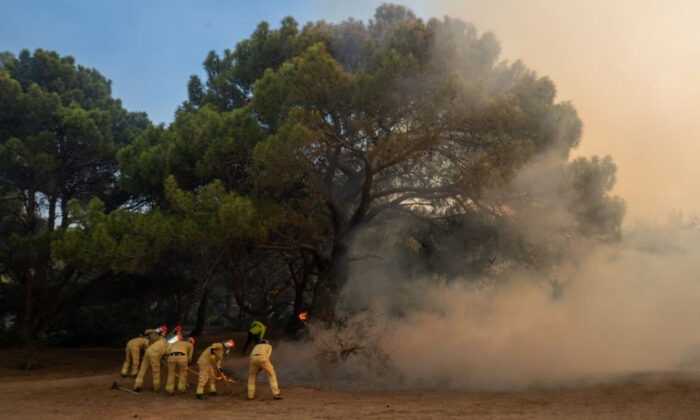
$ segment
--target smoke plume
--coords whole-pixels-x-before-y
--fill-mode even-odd
[[[421,275],[421,267],[413,266],[389,244],[379,249],[357,242],[355,254],[375,256],[354,262],[351,280],[342,294],[345,325],[333,331],[312,330],[313,342],[285,343],[274,354],[282,377],[296,384],[322,384],[357,389],[410,389],[501,390],[537,386],[557,386],[607,380],[629,374],[696,369],[700,364],[700,332],[697,327],[700,311],[695,298],[700,292],[700,261],[694,257],[700,252],[700,229],[695,218],[677,215],[662,224],[629,226],[621,241],[604,243],[587,239],[542,245],[565,250],[565,257],[546,270],[511,264],[489,278],[462,276],[447,281],[434,275]],[[544,158],[525,169],[515,183],[520,191],[538,191],[550,217],[539,213],[518,224],[530,241],[553,241],[555,227],[568,225],[573,217],[562,203],[555,200],[554,193],[561,190],[551,176],[551,167]]]
[[[342,295],[343,323],[334,331],[310,330],[311,341],[280,344],[273,357],[282,379],[292,383],[370,389],[508,390],[534,386],[556,386],[609,380],[630,374],[696,370],[700,365],[700,306],[696,303],[700,292],[700,228],[696,218],[676,214],[662,222],[628,222],[616,241],[565,233],[568,226],[580,226],[570,189],[562,184],[562,168],[545,156],[524,168],[508,190],[491,191],[493,200],[517,191],[538,197],[540,208],[517,208],[520,219],[505,228],[554,256],[546,267],[496,263],[490,275],[466,273],[448,278],[429,273],[416,261],[409,261],[387,242],[380,246],[361,241],[355,244],[355,255],[373,255],[353,263],[351,278]],[[579,155],[595,152],[611,153],[620,164],[622,196],[632,202],[635,219],[647,209],[654,218],[670,207],[695,206],[680,193],[697,177],[687,175],[697,166],[676,163],[694,157],[680,142],[694,126],[684,83],[653,72],[673,70],[671,58],[654,67],[646,64],[664,38],[664,58],[684,50],[687,43],[678,43],[668,25],[682,10],[645,3],[637,14],[637,3],[622,2],[608,8],[608,3],[577,2],[566,14],[558,2],[503,2],[518,12],[504,19],[499,5],[438,1],[440,12],[458,16],[504,35],[504,52],[554,77],[565,99],[573,99],[587,128]],[[644,103],[671,103],[677,97],[679,107],[647,108]],[[631,27],[664,32],[664,37],[652,37]],[[680,151],[685,157],[672,159],[663,159]],[[582,30],[578,22],[596,22]],[[556,31],[568,31],[569,37],[560,38]],[[664,101],[639,99],[642,94]],[[672,129],[663,125],[677,120]],[[596,70],[585,68],[591,62]]]

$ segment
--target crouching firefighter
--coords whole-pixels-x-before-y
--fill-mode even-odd
[[[171,396],[174,392],[175,382],[175,376],[178,375],[178,392],[185,392],[187,387],[188,365],[191,361],[195,342],[194,338],[190,337],[182,341],[177,341],[168,348],[167,362],[168,370],[167,380],[165,389]]]
[[[267,340],[261,340],[260,343],[255,346],[251,352],[250,360],[248,384],[247,389],[248,399],[254,399],[256,388],[256,379],[260,371],[264,371],[267,375],[271,390],[275,400],[282,399],[279,388],[274,368],[270,361],[270,357],[272,348]]]
[[[205,349],[200,356],[197,363],[199,368],[198,381],[196,392],[196,398],[203,399],[204,388],[209,382],[209,395],[216,396],[216,387],[215,383],[217,374],[220,372],[222,358],[231,351],[235,345],[234,340],[230,339],[226,341],[215,343]]]
[[[141,351],[145,351],[149,343],[149,339],[147,335],[134,338],[128,341],[125,350],[126,356],[122,367],[121,374],[122,377],[126,377],[129,372],[129,367],[131,364],[131,371],[130,376],[136,376],[139,368],[140,357]]]

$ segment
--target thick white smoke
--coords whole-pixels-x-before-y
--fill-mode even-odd
[[[350,281],[343,291],[341,306],[350,313],[346,328],[333,332],[315,331],[311,342],[282,343],[272,356],[284,381],[301,384],[373,389],[454,389],[499,390],[538,386],[558,386],[587,381],[603,381],[629,374],[672,371],[695,371],[700,369],[700,258],[700,226],[693,218],[673,217],[663,223],[626,224],[621,241],[604,244],[592,241],[562,240],[561,227],[572,224],[567,188],[562,188],[560,167],[544,158],[525,168],[512,186],[537,197],[541,207],[532,212],[526,207],[517,210],[523,218],[516,228],[531,241],[562,251],[563,258],[546,272],[506,265],[496,278],[470,278],[445,279],[407,274],[411,270],[398,269],[400,257],[390,249],[374,249],[358,242],[355,255],[375,254],[380,258],[354,262]],[[515,56],[552,75],[563,91],[579,107],[590,138],[621,163],[622,187],[617,187],[631,203],[632,214],[656,214],[682,201],[692,206],[697,195],[673,193],[699,178],[682,174],[698,165],[678,164],[694,156],[687,143],[688,123],[672,131],[648,128],[684,118],[692,110],[683,99],[688,93],[686,79],[662,77],[666,80],[679,80],[679,87],[654,93],[662,99],[684,97],[662,110],[642,111],[641,106],[663,103],[657,100],[635,101],[633,93],[661,79],[644,60],[620,57],[619,51],[638,52],[658,62],[657,49],[649,48],[647,31],[620,30],[620,19],[608,19],[605,25],[589,25],[584,22],[600,22],[599,9],[581,1],[565,19],[552,19],[544,11],[555,5],[551,2],[522,3],[505,1],[519,11],[504,21],[501,6],[474,3],[467,18],[493,18],[480,25],[511,37],[504,45],[519,39],[525,46]],[[623,16],[622,23],[663,31],[671,26],[656,24],[657,8],[668,9],[664,6],[646,7],[644,15],[630,14],[629,1],[615,7],[613,17]],[[683,156],[663,168],[665,155],[679,150]],[[663,45],[663,51],[682,51],[675,39]],[[576,35],[578,40],[557,37],[557,28]],[[530,52],[553,56],[550,61],[530,59]],[[565,63],[570,72],[554,72],[552,63]],[[448,15],[463,9],[463,2],[456,2]],[[528,14],[547,21],[533,26]],[[538,34],[531,29],[553,26],[562,25]],[[662,16],[678,13],[684,8],[669,8]],[[560,60],[575,53],[586,60]],[[653,24],[639,25],[636,16],[642,16]],[[622,33],[627,34],[621,42],[609,42]],[[676,138],[684,140],[683,147],[673,147]],[[513,21],[521,22],[522,33],[507,28],[519,28]],[[584,63],[594,63],[597,69],[585,69]],[[651,150],[654,158],[638,158]],[[584,26],[588,32],[570,30]]]
[[[312,342],[283,344],[274,355],[287,382],[368,389],[510,389],[534,386],[558,386],[584,381],[598,381],[635,373],[694,369],[700,366],[700,306],[697,302],[700,297],[700,228],[691,218],[676,217],[661,225],[638,225],[623,232],[623,240],[611,244],[583,241],[567,249],[568,258],[546,274],[514,265],[496,279],[462,278],[450,280],[406,275],[406,270],[397,270],[396,255],[390,250],[369,250],[360,243],[356,254],[375,253],[378,257],[354,262],[351,279],[342,294],[342,307],[352,314],[341,333],[316,331]],[[541,161],[524,171],[517,181],[521,190],[536,188],[551,217],[543,221],[541,213],[521,226],[531,240],[551,241],[555,234],[544,234],[546,227],[565,225],[569,220],[564,206],[544,197],[546,191],[560,191],[556,185],[539,182],[551,174],[551,167]]]
[[[693,361],[700,339],[697,322],[700,317],[697,300],[700,295],[700,282],[696,276],[700,262],[693,262],[700,236],[696,234],[691,243],[684,243],[682,236],[666,244],[647,243],[652,246],[660,245],[674,250],[661,254],[633,247],[626,243],[621,247],[602,247],[591,252],[584,266],[566,275],[567,281],[560,296],[554,300],[538,279],[522,276],[499,286],[464,287],[458,284],[437,288],[427,293],[426,299],[443,308],[440,312],[419,312],[392,326],[390,345],[393,360],[408,382],[419,384],[442,384],[454,387],[498,388],[557,383],[631,373],[679,369]]]

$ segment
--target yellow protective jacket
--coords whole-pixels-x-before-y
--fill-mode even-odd
[[[272,350],[272,345],[265,343],[261,343],[253,347],[252,351],[250,356],[251,360],[262,361],[266,360],[269,361]]]
[[[193,355],[193,345],[188,341],[178,341],[171,345],[167,350],[168,354],[173,353],[179,352],[187,354],[188,364],[191,360]]]
[[[198,360],[199,365],[200,364],[208,362],[214,364],[218,368],[219,368],[225,352],[224,347],[222,343],[214,343],[203,351]]]
[[[162,336],[161,339],[152,344],[147,348],[146,353],[148,355],[155,355],[160,358],[167,352],[168,348],[168,343]]]
[[[149,339],[145,337],[137,337],[128,341],[126,347],[127,349],[131,349],[140,348],[145,350],[148,347],[149,343]]]
[[[266,326],[262,323],[258,321],[253,321],[250,326],[249,331],[252,334],[254,334],[258,336],[260,340],[262,340],[266,331]]]

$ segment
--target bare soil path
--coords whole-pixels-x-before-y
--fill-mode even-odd
[[[232,419],[449,419],[465,418],[518,419],[700,419],[700,376],[676,373],[639,375],[607,384],[585,385],[564,388],[506,392],[375,392],[362,393],[323,389],[323,383],[316,389],[285,385],[284,378],[280,378],[284,400],[274,401],[264,380],[258,384],[258,395],[255,401],[246,401],[244,383],[232,384],[230,393],[223,384],[219,384],[220,395],[202,401],[195,399],[193,389],[188,389],[187,394],[173,396],[149,390],[151,380],[147,377],[145,390],[139,394],[110,389],[115,381],[131,390],[133,379],[119,376],[123,353],[120,349],[55,349],[42,352],[38,360],[42,368],[33,370],[21,370],[16,367],[23,356],[20,350],[0,350],[0,419],[7,419]],[[245,357],[235,354],[232,363],[237,369],[245,365]],[[194,374],[189,383],[195,384]]]

